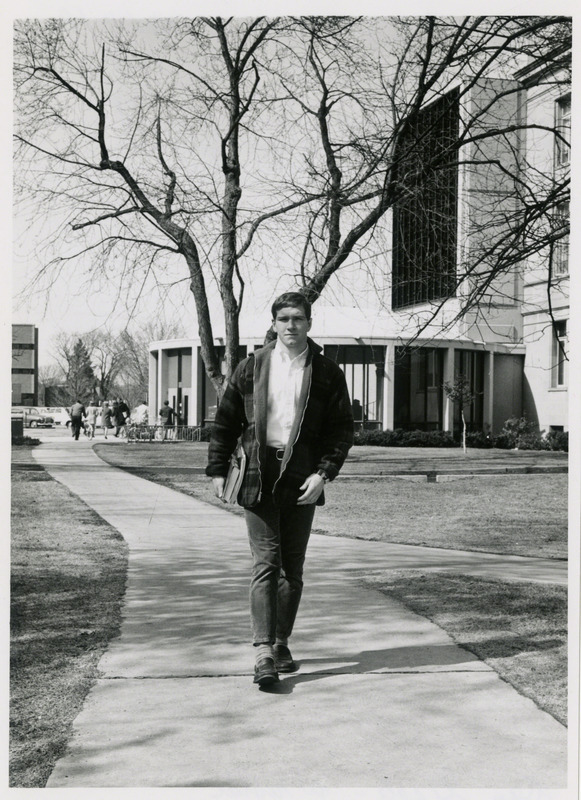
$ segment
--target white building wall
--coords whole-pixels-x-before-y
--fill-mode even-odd
[[[541,430],[547,431],[558,426],[568,431],[568,386],[554,386],[554,369],[552,365],[553,353],[553,331],[546,314],[536,314],[525,318],[525,325],[527,340],[524,376],[525,374],[525,412],[528,418],[538,423]]]
[[[149,356],[149,367],[148,400],[148,417],[151,423],[155,422],[159,409],[158,402],[157,381],[158,383],[157,362],[157,350],[153,352],[150,349]]]
[[[517,212],[517,186],[515,182],[519,172],[519,155],[520,133],[516,130],[501,137],[486,138],[466,145],[460,155],[459,188],[458,269],[461,276],[465,264],[477,265],[474,275],[485,275],[496,267],[496,254],[486,255],[490,242],[502,235]],[[491,344],[498,342],[517,342],[521,339],[522,323],[519,305],[522,295],[522,283],[518,268],[514,267],[498,276],[487,290],[478,309],[466,314],[462,322],[462,333],[464,337]],[[477,124],[472,126],[473,133],[518,123],[520,111],[519,85],[516,81],[488,79],[482,81],[462,102],[461,119],[478,119]],[[472,290],[473,279],[472,274],[459,288],[460,299]]]
[[[523,316],[523,342],[526,348],[524,371],[525,410],[528,418],[538,423],[541,430],[547,431],[556,426],[568,430],[568,385],[553,386],[554,341],[553,320],[569,323],[570,305],[569,275],[552,276],[552,287],[550,293],[550,311],[547,291],[548,277],[548,252],[529,259],[525,265],[522,312]],[[527,130],[525,150],[525,174],[532,188],[540,173],[559,178],[564,174],[555,163],[555,137],[549,129],[555,125],[556,103],[563,92],[556,83],[564,75],[539,78],[539,85],[528,86],[526,93],[526,110],[527,122],[539,127]]]

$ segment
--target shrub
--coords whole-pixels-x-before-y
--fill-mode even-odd
[[[568,432],[558,431],[552,431],[547,433],[545,439],[549,449],[555,451],[561,451],[568,452]]]
[[[568,433],[558,431],[550,432],[545,435],[544,431],[540,431],[534,423],[528,420],[525,416],[518,418],[511,418],[505,421],[502,431],[494,439],[494,447],[505,449],[536,450],[556,450],[568,452]]]
[[[355,433],[354,438],[354,444],[357,445],[394,446],[392,441],[395,432],[388,430],[363,430]]]
[[[492,448],[494,444],[493,438],[491,435],[481,431],[476,431],[474,432],[467,432],[466,437],[466,443],[467,447],[478,448],[484,449],[485,448]]]
[[[205,426],[197,430],[197,436],[196,441],[203,442],[209,442],[210,440],[212,430],[212,426],[211,425]]]
[[[534,445],[540,443],[541,435],[536,425],[527,419],[525,415],[519,418],[514,417],[506,420],[500,434],[496,437],[495,446],[505,449],[541,449]]]
[[[371,445],[389,447],[458,447],[457,443],[449,432],[435,431],[423,431],[417,430],[407,431],[400,429],[394,430],[368,430],[358,431],[354,436],[354,445]]]
[[[438,431],[408,431],[402,432],[402,440],[400,446],[411,447],[458,447],[459,445],[454,439],[450,432]]]
[[[544,432],[534,431],[524,433],[519,436],[517,446],[521,450],[546,450],[550,449],[543,435]]]
[[[39,439],[26,436],[13,436],[11,442],[12,446],[21,446],[25,445],[30,446],[36,446],[41,444]]]

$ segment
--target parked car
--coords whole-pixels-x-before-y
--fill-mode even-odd
[[[42,413],[38,408],[25,406],[19,406],[15,407],[12,407],[12,416],[18,416],[22,415],[23,419],[23,424],[25,428],[36,428],[41,427],[50,428],[54,427],[54,418],[47,414]]]
[[[65,407],[43,407],[38,409],[42,414],[46,414],[52,416],[56,425],[69,426],[70,424],[70,415]]]

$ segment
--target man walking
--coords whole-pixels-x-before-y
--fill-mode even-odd
[[[113,404],[112,414],[115,425],[115,431],[114,435],[116,439],[121,435],[126,435],[126,431],[125,427],[127,418],[130,413],[129,406],[120,398],[117,399]]]
[[[230,458],[240,435],[247,458],[247,467],[237,500],[244,508],[253,563],[250,588],[250,607],[255,660],[254,682],[264,686],[277,681],[279,672],[292,672],[296,667],[288,645],[302,594],[304,561],[316,505],[324,504],[324,484],[337,476],[353,441],[353,416],[344,374],[334,362],[322,355],[322,348],[307,337],[311,324],[311,308],[303,294],[289,291],[277,298],[272,305],[272,327],[277,339],[249,356],[239,364],[226,388],[213,425],[206,474],[212,478],[216,495],[222,497]]]
[[[164,440],[165,440],[169,432],[170,434],[173,427],[175,415],[173,408],[169,405],[169,401],[165,400],[162,408],[160,409],[159,414],[163,427],[163,436]]]
[[[77,399],[69,410],[69,412],[71,419],[71,426],[72,436],[75,440],[79,439],[80,432],[83,422],[83,417],[86,417],[86,413],[85,406]]]

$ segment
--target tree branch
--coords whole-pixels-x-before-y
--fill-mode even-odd
[[[71,224],[71,228],[74,230],[80,230],[87,227],[99,224],[101,222],[107,219],[118,218],[124,215],[139,212],[143,210],[136,206],[126,209],[121,209],[114,212],[102,215],[92,220],[81,223]]]

